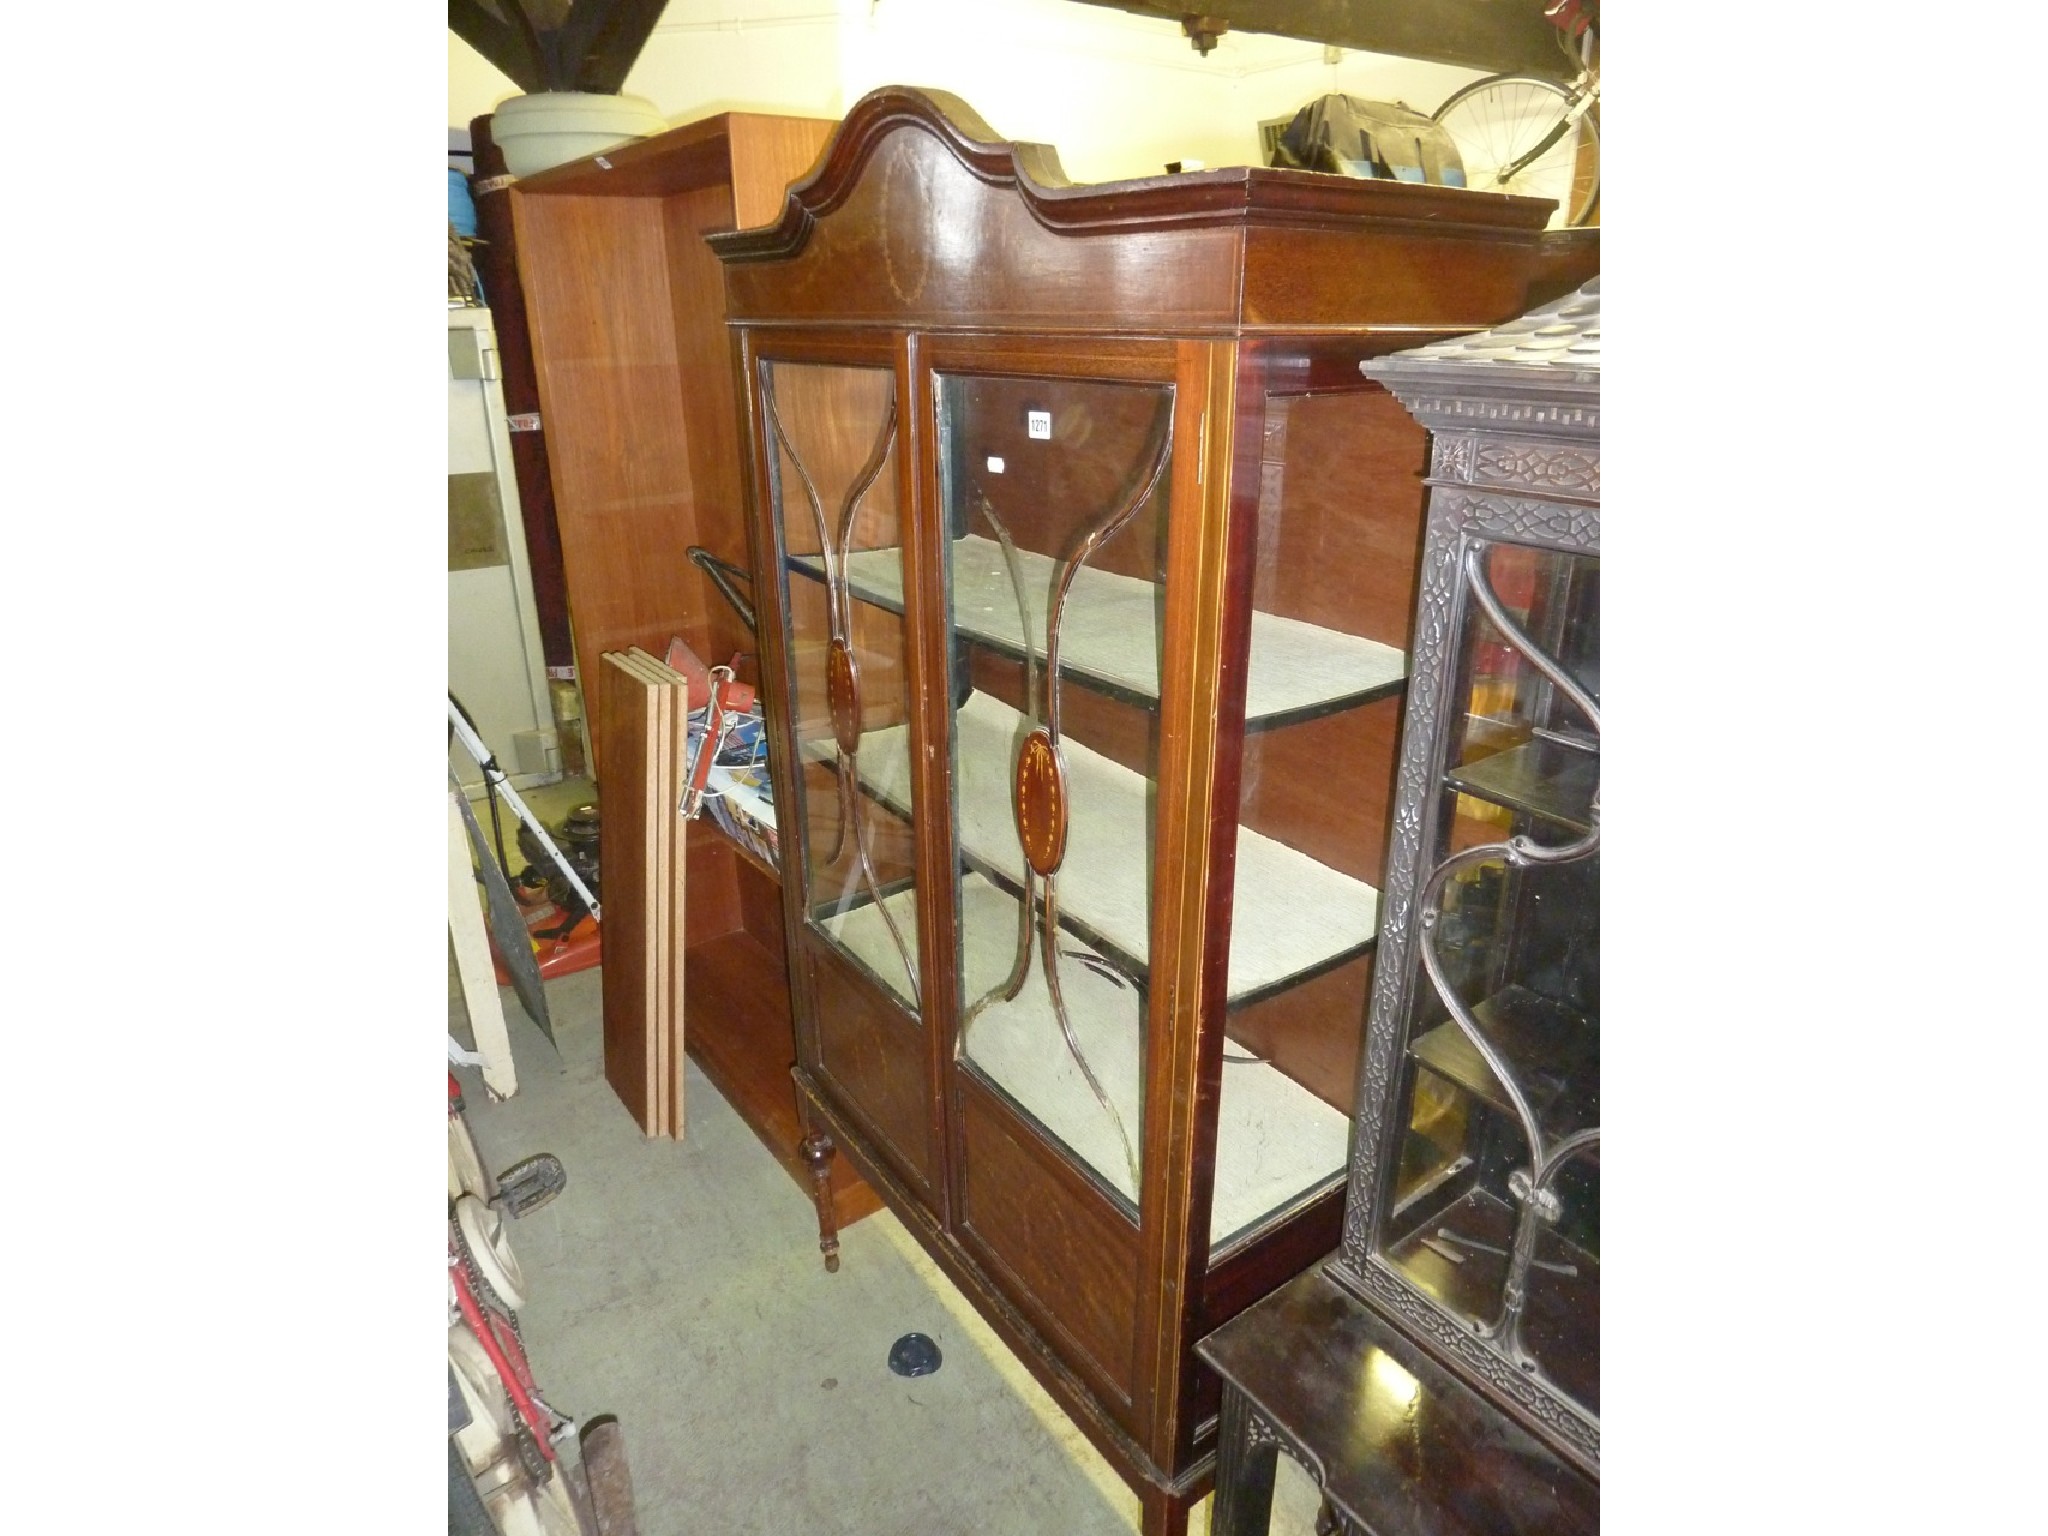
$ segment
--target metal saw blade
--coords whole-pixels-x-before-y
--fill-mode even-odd
[[[538,963],[524,919],[503,870],[499,866],[465,794],[455,793],[486,895],[487,924],[497,952],[521,1006],[559,1051],[551,1026]]]

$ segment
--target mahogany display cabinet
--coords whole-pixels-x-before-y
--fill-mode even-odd
[[[1584,1536],[1598,1528],[1600,1327],[1600,304],[1597,278],[1566,298],[1478,336],[1449,339],[1363,365],[1433,432],[1430,497],[1375,984],[1357,1098],[1352,1174],[1342,1242],[1327,1263],[1252,1307],[1198,1346],[1226,1382],[1215,1536],[1257,1536],[1266,1529],[1276,1449],[1288,1449],[1324,1488],[1327,1527],[1357,1536]]]
[[[849,1158],[1138,1493],[1147,1532],[1179,1531],[1210,1479],[1219,1391],[1193,1342],[1325,1254],[1338,1240],[1420,535],[1425,434],[1360,361],[1511,318],[1558,258],[1542,235],[1548,203],[1299,172],[1233,169],[1092,186],[1067,184],[1048,148],[1004,143],[955,98],[891,87],[858,102],[774,224],[719,236],[748,455],[798,1061],[815,1168]]]

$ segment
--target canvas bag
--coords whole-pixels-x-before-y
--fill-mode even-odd
[[[1430,117],[1400,103],[1375,102],[1333,92],[1302,107],[1283,133],[1273,155],[1273,166],[1321,171],[1369,179],[1392,179],[1436,185],[1465,186],[1463,164],[1451,136]]]

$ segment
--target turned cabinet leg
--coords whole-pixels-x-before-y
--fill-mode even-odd
[[[1254,1411],[1242,1394],[1225,1382],[1219,1422],[1218,1455],[1210,1536],[1264,1536],[1269,1529],[1278,1447],[1272,1438],[1258,1432]]]
[[[813,1130],[801,1142],[801,1153],[810,1171],[820,1234],[819,1244],[827,1273],[836,1272],[839,1266],[837,1226],[831,1184],[831,1164],[837,1148],[827,1132]]]

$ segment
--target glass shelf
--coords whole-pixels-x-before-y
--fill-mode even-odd
[[[1539,736],[1517,746],[1450,769],[1445,778],[1452,786],[1497,805],[1540,818],[1583,835],[1592,829],[1592,801],[1599,784],[1598,752]]]
[[[1372,640],[1263,612],[1253,612],[1246,723],[1255,728],[1311,717],[1385,696],[1403,686],[1407,670],[1403,652]],[[1158,705],[1161,589],[1152,582],[1083,565],[1076,573],[1061,636],[1061,672],[1120,698],[1155,709]],[[953,618],[956,631],[1013,658],[1024,656],[1016,594],[1000,544],[977,534],[952,541]],[[857,596],[900,615],[904,608],[901,551],[880,549],[856,553],[845,563],[849,589]],[[1019,573],[1030,602],[1034,655],[1042,660],[1049,598],[1059,563],[1043,554],[1018,549]],[[790,569],[823,581],[823,564],[816,556],[790,556]]]
[[[1237,904],[1231,932],[1228,998],[1233,1007],[1302,980],[1368,948],[1376,935],[1379,892],[1288,846],[1241,828],[1236,853]],[[1069,781],[1070,830],[1060,885],[1061,918],[1142,976],[1149,960],[1151,781],[1069,738],[1061,744]],[[1018,743],[1031,726],[1024,716],[991,696],[976,691],[956,715],[958,824],[964,854],[1008,883],[1021,884],[1022,867],[1012,803],[1012,770]],[[863,789],[896,810],[910,805],[908,729],[900,726],[862,737],[858,760]]]
[[[1597,1108],[1585,1086],[1594,1076],[1588,1068],[1598,1049],[1598,1026],[1570,1009],[1518,985],[1511,985],[1471,1009],[1490,1043],[1504,1057],[1545,1133],[1560,1137],[1597,1121]],[[1511,1100],[1487,1063],[1456,1023],[1448,1019],[1415,1039],[1410,1050],[1417,1060],[1504,1115],[1515,1114]]]

